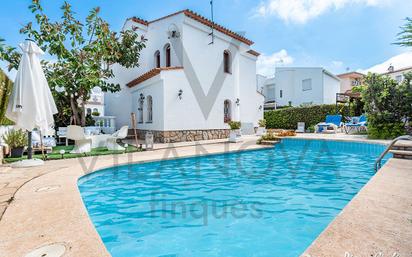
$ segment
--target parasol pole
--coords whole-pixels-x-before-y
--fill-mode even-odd
[[[27,156],[28,154],[27,159],[32,159],[32,151],[33,153],[32,149],[33,151],[32,146],[32,132],[30,131],[28,131],[28,143]]]
[[[40,141],[41,149],[43,160],[46,160],[44,152],[43,137],[41,131],[39,131],[40,137]]]

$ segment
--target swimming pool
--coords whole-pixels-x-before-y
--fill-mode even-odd
[[[374,174],[374,160],[384,149],[383,145],[319,140],[284,139],[281,144],[269,149],[257,150],[140,164],[110,168],[85,176],[79,180],[79,188],[85,205],[92,220],[106,247],[113,257],[186,257],[190,256],[277,257],[292,257],[300,255]]]

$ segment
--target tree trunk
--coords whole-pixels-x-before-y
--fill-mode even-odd
[[[81,120],[79,118],[79,112],[78,108],[77,101],[76,99],[72,97],[70,100],[71,108],[72,112],[72,116],[74,125],[82,125],[81,122]]]
[[[86,122],[85,107],[85,102],[82,98],[81,107],[80,113],[81,117],[81,121],[82,127],[85,127],[86,126]]]

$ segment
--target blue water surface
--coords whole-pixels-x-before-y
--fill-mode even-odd
[[[374,174],[373,164],[378,155],[384,150],[384,146],[375,144],[354,143],[318,140],[285,139],[274,148],[158,162],[115,167],[102,170],[79,179],[79,188],[90,217],[107,248],[114,257],[298,257]]]

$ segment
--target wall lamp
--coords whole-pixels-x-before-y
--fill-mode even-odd
[[[263,106],[261,104],[259,107],[260,112],[262,110]]]
[[[237,98],[235,103],[236,103],[237,106],[241,105],[240,104],[240,100],[241,99]]]
[[[180,100],[182,99],[183,91],[181,88],[178,92],[178,96]]]
[[[144,101],[145,99],[145,97],[142,92],[140,95],[140,101]]]

